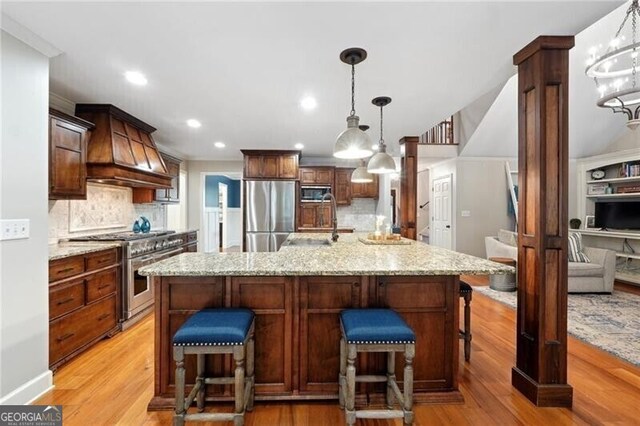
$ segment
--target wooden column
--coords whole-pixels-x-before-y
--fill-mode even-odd
[[[519,191],[517,341],[516,365],[512,371],[512,384],[537,406],[571,407],[572,403],[572,387],[567,384],[567,269],[568,197],[568,82],[569,51],[574,45],[574,36],[540,36],[514,56],[514,64],[518,66],[519,160]]]
[[[401,235],[406,238],[416,239],[417,235],[416,223],[417,211],[417,177],[418,155],[418,145],[419,137],[413,136],[405,136],[399,142],[401,149],[401,166],[400,189],[400,219]]]

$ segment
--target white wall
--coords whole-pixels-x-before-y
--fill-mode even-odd
[[[509,197],[505,166],[506,159],[484,159],[462,158],[458,160],[456,187],[456,194],[457,204],[455,209],[456,215],[456,250],[465,253],[481,257],[486,257],[484,239],[487,236],[497,235],[499,229],[514,229],[515,221],[513,217],[508,214],[508,201]],[[463,210],[469,211],[471,216],[465,217],[460,216]],[[515,160],[510,160],[510,168],[516,169]]]
[[[1,127],[0,158],[0,218],[5,219],[30,219],[30,239],[0,242],[0,404],[24,404],[50,388],[52,381],[51,373],[48,369],[48,248],[47,244],[48,154],[48,58],[10,35],[3,31],[1,43]]]
[[[231,173],[242,173],[243,169],[243,161],[198,161],[190,160],[183,163],[188,173],[187,192],[187,206],[188,228],[203,230],[204,228],[202,223],[204,208],[204,174],[212,172]],[[199,238],[198,247],[198,251],[203,251],[204,243],[203,238]]]

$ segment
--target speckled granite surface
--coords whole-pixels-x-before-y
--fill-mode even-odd
[[[120,247],[120,243],[108,242],[102,242],[98,243],[94,242],[66,242],[62,243],[49,245],[49,261],[79,255],[106,250],[106,249]]]
[[[358,241],[358,237],[367,234],[341,234],[338,242],[327,246],[283,246],[279,252],[265,253],[185,253],[140,269],[139,273],[143,275],[170,276],[310,276],[389,275],[441,275],[514,273],[514,268],[479,258],[416,242],[402,246],[384,246],[366,245]],[[289,240],[298,238],[321,239],[328,239],[329,234],[309,233],[297,233],[289,235]]]

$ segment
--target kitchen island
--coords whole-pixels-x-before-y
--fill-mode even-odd
[[[341,234],[338,243],[324,244],[329,234],[290,234],[280,251],[272,253],[185,253],[143,268],[138,272],[151,277],[155,291],[155,379],[154,396],[149,405],[149,410],[172,409],[174,401],[174,364],[172,360],[172,337],[189,315],[208,307],[248,307],[256,312],[256,400],[291,400],[336,399],[338,394],[339,346],[339,311],[352,307],[389,307],[399,312],[416,333],[416,357],[414,363],[414,389],[416,401],[459,402],[463,400],[457,385],[458,353],[459,275],[512,273],[514,268],[471,256],[413,241],[406,245],[366,245],[357,240],[362,234]],[[358,360],[358,372],[381,372],[386,368],[382,354],[361,354]],[[231,373],[231,358],[220,356],[208,359],[207,370],[212,374]],[[372,401],[383,400],[383,389],[376,384],[363,384],[358,396]],[[232,400],[232,394],[228,387],[210,385],[207,398]],[[187,359],[187,383],[194,383],[195,360]],[[403,371],[399,366],[396,371],[400,380]],[[398,356],[398,366],[403,364],[402,356]]]

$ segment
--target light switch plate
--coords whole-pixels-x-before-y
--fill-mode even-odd
[[[462,210],[461,212],[461,216],[464,217],[470,217],[471,215],[471,211],[469,210]]]
[[[25,239],[29,238],[30,219],[18,219],[8,220],[2,219],[4,220],[0,220],[0,240],[8,240]]]

